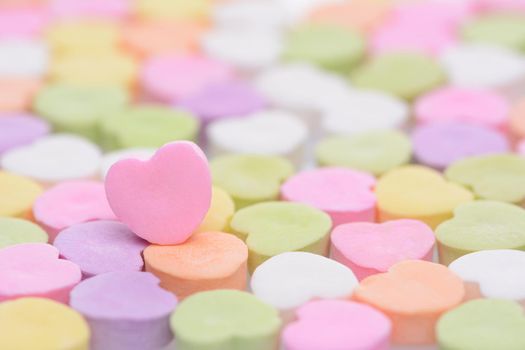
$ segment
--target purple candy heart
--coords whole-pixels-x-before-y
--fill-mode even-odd
[[[12,148],[28,144],[39,138],[48,134],[50,130],[49,124],[43,120],[27,114],[21,114],[17,115],[13,114],[9,114],[5,115],[0,115],[0,154]]]

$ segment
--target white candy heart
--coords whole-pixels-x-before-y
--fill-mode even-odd
[[[78,136],[67,134],[54,134],[39,139],[33,143],[26,146],[15,148],[3,154],[1,161],[1,167],[5,170],[14,173],[27,176],[41,182],[49,184],[68,180],[81,179],[86,179],[96,177],[99,167],[101,155],[100,149],[94,144],[88,140]]]
[[[111,166],[120,160],[129,158],[141,160],[147,160],[152,157],[156,150],[152,148],[129,148],[115,151],[104,154],[101,160],[100,165],[100,178],[104,179]]]
[[[510,85],[525,79],[525,58],[518,53],[502,47],[493,46],[482,44],[466,44],[454,47],[444,52],[441,58],[441,62],[448,74],[450,80],[454,85],[461,86],[481,88],[504,88]]]
[[[489,298],[496,298],[516,300],[525,300],[525,251],[501,249],[503,250],[488,250],[471,253],[463,256],[454,261],[449,265],[449,269],[458,275],[466,282],[475,283],[479,285],[480,291],[483,296]]]
[[[409,107],[405,102],[391,95],[377,91],[363,90],[351,90],[345,96],[341,96],[338,100],[332,100],[330,104],[326,106],[323,114],[322,125],[324,131],[330,134],[352,134],[374,130],[391,129],[401,128],[407,121],[409,117]]]
[[[14,39],[0,39],[0,76],[7,77],[41,77],[47,72],[49,60],[49,54],[47,46],[42,42],[29,39]]]
[[[274,110],[255,113],[247,117],[231,118],[215,122],[210,125],[207,130],[207,136],[212,154],[235,153],[275,155],[287,157],[296,164],[302,160],[302,147],[308,136],[308,130],[304,123],[293,115],[285,112]]]
[[[216,27],[226,27],[241,30],[257,28],[266,29],[283,29],[286,18],[283,9],[279,5],[274,2],[265,0],[248,0],[246,1],[235,1],[216,6],[213,17]]]
[[[252,29],[244,30],[219,28],[212,31],[205,35],[202,41],[202,46],[205,52],[211,57],[221,60],[230,64],[247,73],[252,73],[265,67],[269,66],[277,61],[283,48],[282,34],[278,31],[270,29]]]
[[[251,289],[258,298],[284,312],[289,311],[315,298],[344,298],[350,296],[358,283],[357,279],[351,270],[345,266],[335,261],[319,255],[305,252],[287,252],[272,257],[259,266],[253,274],[251,281]]]

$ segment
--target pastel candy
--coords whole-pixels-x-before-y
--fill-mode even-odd
[[[357,1],[348,1],[329,3],[316,7],[310,14],[308,21],[315,23],[326,23],[346,27],[357,30],[361,32],[369,32],[373,30],[384,21],[389,14],[390,6],[388,3],[381,1],[355,0]]]
[[[426,225],[420,221],[404,219],[385,222],[381,224],[358,222],[341,225],[335,228],[331,234],[331,257],[351,269],[360,280],[374,274],[387,272],[396,263],[407,260],[423,260],[432,261],[435,241],[433,231]]]
[[[492,45],[471,43],[457,46],[446,50],[442,55],[440,61],[450,80],[453,85],[465,87],[497,89],[499,92],[511,98],[517,95],[525,76],[525,62],[520,54],[511,50],[505,48]],[[493,68],[490,70],[486,69],[487,65]]]
[[[30,39],[14,38],[6,39],[0,39],[0,76],[7,77],[32,77],[39,78],[44,76],[48,68],[49,55],[47,47],[44,43]]]
[[[378,206],[378,214],[380,222],[396,219],[405,218],[420,220],[434,228],[442,222],[452,217],[453,210],[459,205],[474,200],[471,192],[456,184],[447,182],[438,172],[422,166],[410,165],[391,170],[380,178],[375,188]]]
[[[113,349],[152,349],[161,348],[172,340],[172,334],[169,327],[169,315],[175,308],[178,300],[172,295],[158,286],[158,279],[149,273],[134,271],[120,271],[107,273],[85,280],[75,287],[71,293],[71,307],[83,315],[89,323],[92,333],[90,348],[94,350]]]
[[[0,114],[0,154],[11,149],[34,142],[37,139],[48,134],[50,130],[49,124],[42,120],[28,114]]]
[[[51,3],[51,9],[53,16],[61,18],[104,18],[117,20],[129,15],[130,9],[129,2],[126,0],[94,0],[87,2],[80,0],[53,0]]]
[[[453,218],[441,224],[435,232],[438,243],[439,261],[443,264],[449,264],[456,259],[466,254],[482,250],[503,249],[514,249],[525,250],[525,210],[517,206],[501,202],[489,201],[475,201],[460,206],[455,209]]]
[[[351,295],[358,282],[352,271],[341,264],[325,257],[315,254],[304,252],[287,252],[272,257],[257,267],[252,276],[251,283],[251,290],[256,297],[279,310],[284,320],[291,320],[295,309],[311,300],[318,299],[345,299]]]
[[[2,93],[0,96],[0,112],[22,112],[27,110],[31,105],[34,96],[41,87],[41,83],[40,79],[30,78],[10,78],[0,77],[0,89]]]
[[[416,127],[413,131],[412,136],[412,141],[414,149],[414,157],[421,164],[438,169],[444,169],[455,162],[470,157],[488,154],[504,153],[509,150],[509,144],[504,134],[495,130],[479,125],[456,122],[436,122]]]
[[[86,54],[90,52],[107,52],[112,50],[118,42],[118,26],[106,20],[91,19],[78,21],[73,19],[58,21],[49,26],[46,34],[47,40],[51,47],[60,54],[67,53],[79,53]]]
[[[513,105],[510,114],[510,123],[509,127],[510,129],[511,135],[520,138],[525,138],[525,99],[520,99]]]
[[[497,13],[484,15],[474,19],[465,25],[462,30],[463,39],[469,42],[475,42],[493,44],[508,47],[520,51],[525,51],[525,16],[518,13],[500,14]]]
[[[343,73],[347,73],[360,61],[364,54],[364,41],[360,34],[350,29],[330,24],[309,24],[298,27],[289,35],[283,55],[283,60],[294,61],[302,61],[317,65],[325,69]]]
[[[26,176],[45,184],[51,184],[67,180],[88,179],[96,176],[101,154],[100,150],[96,145],[81,137],[70,134],[52,134],[38,139],[34,142],[30,144],[12,149],[4,153],[1,159],[1,165],[4,170],[17,174]]]
[[[98,132],[99,122],[108,114],[114,113],[124,108],[128,103],[130,98],[128,94],[124,89],[115,87],[87,87],[59,84],[48,85],[39,90],[33,103],[33,107],[36,113],[51,123],[56,131],[61,132],[72,132],[86,136],[94,140],[98,140]]]
[[[204,219],[194,232],[218,231],[225,232],[228,230],[230,220],[235,212],[235,204],[231,196],[226,191],[219,187],[213,185],[210,207]]]
[[[47,24],[49,19],[47,11],[44,8],[32,6],[15,6],[13,7],[4,7],[0,13],[0,36],[4,37],[15,36],[31,37],[39,35]]]
[[[282,202],[266,202],[257,204],[241,209],[235,213],[230,224],[232,231],[239,237],[245,240],[250,252],[248,263],[249,269],[252,273],[256,267],[271,257],[287,251],[304,251],[322,255],[326,255],[328,250],[328,236],[332,223],[330,217],[323,212],[314,208],[300,203]]]
[[[237,29],[269,29],[282,30],[286,25],[286,17],[284,12],[280,6],[275,6],[275,3],[269,3],[265,1],[233,2],[226,1],[216,5],[212,15],[215,26],[219,27]]]
[[[111,167],[106,177],[105,184],[107,198],[112,209],[118,218],[139,236],[153,243],[162,244],[178,244],[185,241],[203,220],[209,208],[211,199],[211,178],[206,158],[202,151],[192,142],[180,141],[167,144],[159,149],[151,159],[147,161],[132,159],[121,160]]]
[[[209,85],[193,95],[180,101],[177,105],[178,108],[186,109],[198,117],[204,123],[219,119],[246,115],[257,111],[263,108],[265,104],[263,97],[253,88],[249,85],[240,81],[228,81]]]
[[[66,260],[60,259],[58,249],[50,245],[42,243],[25,243],[11,246],[0,249],[0,301],[4,301],[8,300],[32,296],[49,298],[63,303],[67,303],[69,299],[69,294],[71,290],[81,279],[81,273],[79,267],[72,262]]]
[[[252,295],[242,291],[226,290],[218,290],[199,293],[188,298],[181,303],[171,318],[171,326],[176,336],[176,345],[178,350],[240,350],[247,349],[260,350],[277,348],[279,330],[281,322],[275,309],[262,302]]]
[[[408,260],[396,264],[390,268],[388,272],[367,277],[360,284],[356,289],[353,296],[354,300],[368,304],[381,311],[392,321],[392,341],[396,344],[416,345],[431,344],[435,342],[435,325],[442,314],[456,307],[462,302],[465,292],[462,280],[444,266],[426,261]]]
[[[47,190],[35,201],[33,209],[33,215],[38,224],[42,226],[47,232],[52,242],[60,231],[74,224],[95,220],[104,219],[115,220],[116,218],[109,205],[106,197],[103,183],[92,181],[71,181],[67,182],[63,182]]]
[[[525,156],[525,142],[523,141],[521,141],[518,146],[518,153],[523,156]]]
[[[37,197],[41,194],[42,190],[41,186],[37,183],[27,178],[2,171],[0,171],[0,216],[15,217],[25,218],[30,217],[33,204]]]
[[[145,64],[142,71],[141,82],[146,94],[153,99],[160,102],[172,103],[195,93],[210,84],[227,80],[233,78],[233,71],[229,66],[221,62],[211,59],[199,56],[191,55],[177,55],[171,54],[154,57]]]
[[[467,254],[453,261],[449,266],[451,270],[463,279],[467,292],[467,298],[471,299],[483,297],[488,298],[504,299],[515,300],[519,302],[525,302],[525,280],[523,277],[524,273],[522,267],[525,261],[525,252],[517,250],[505,249],[497,250],[485,250]]]
[[[512,350],[518,350],[525,347],[525,340],[522,335],[525,329],[525,321],[522,307],[514,302],[503,300],[491,299],[487,300],[477,300],[466,303],[453,310],[446,313],[439,321],[437,325],[437,338],[440,349],[447,350],[457,349],[472,350],[489,350],[498,348]]]
[[[421,97],[416,102],[415,107],[415,115],[418,123],[442,122],[458,122],[475,124],[504,131],[508,122],[509,104],[504,97],[492,91],[484,89],[463,87],[447,87],[435,90]]]
[[[141,21],[137,22],[126,23],[122,31],[122,45],[129,51],[139,57],[149,57],[155,55],[160,55],[176,53],[191,53],[199,51],[199,41],[205,29],[204,25],[198,23],[186,21]]]
[[[501,154],[499,155],[486,155],[469,158],[457,161],[447,168],[444,175],[451,181],[471,188],[474,194],[480,198],[520,204],[525,198],[525,184],[523,180],[525,173],[525,158],[512,154]]]
[[[105,146],[110,149],[119,148],[144,147],[155,148],[159,147],[169,142],[179,140],[195,140],[198,132],[199,122],[190,114],[180,110],[176,110],[160,105],[140,105],[117,111],[110,115],[101,122],[102,140]]]
[[[242,73],[248,75],[256,72],[277,62],[281,54],[283,47],[283,36],[279,31],[271,28],[265,29],[261,28],[253,29],[246,28],[239,30],[236,28],[218,27],[213,29],[204,35],[201,44],[205,53],[209,56],[227,63],[235,67]]]
[[[183,19],[198,22],[206,22],[207,16],[208,18],[211,4],[206,0],[197,0],[189,2],[182,0],[139,0],[135,2],[135,10],[139,18],[153,20],[179,20]]]
[[[230,155],[218,156],[211,161],[210,167],[214,184],[222,188],[231,196],[235,203],[235,207],[239,209],[249,205],[264,201],[278,200],[281,183],[293,174],[294,169],[291,163],[285,159],[280,157],[246,154],[248,155]]]
[[[351,301],[335,300],[321,300],[309,302],[296,311],[297,320],[286,327],[282,335],[285,350],[311,350],[320,349],[331,350],[346,349],[355,350],[359,349],[368,350],[385,350],[390,348],[390,335],[392,326],[390,320],[380,312],[369,306]]]
[[[378,130],[402,128],[409,118],[409,107],[404,101],[392,95],[380,91],[366,90],[359,90],[355,89],[350,91],[346,94],[328,100],[322,110],[323,114],[323,118],[321,122],[323,130],[329,134],[354,134],[358,133]]]
[[[375,209],[376,199],[372,189],[377,181],[369,174],[353,170],[341,168],[323,168],[300,172],[287,180],[281,187],[281,198],[287,201],[298,202],[310,205],[327,213],[331,218],[334,227],[344,223],[359,221],[371,222],[375,221]]]
[[[55,239],[53,244],[60,252],[61,256],[79,266],[85,278],[109,272],[120,271],[142,271],[144,264],[141,254],[146,247],[148,243],[138,237],[123,224],[113,221],[99,220],[91,222],[75,224],[61,231]]]
[[[88,350],[90,333],[89,327],[80,314],[66,306],[48,299],[38,298],[21,298],[21,299],[0,303],[0,327],[2,331],[0,338],[0,348],[7,349],[29,350],[33,349],[50,350]]]
[[[292,114],[277,110],[269,110],[254,113],[248,116],[233,118],[217,121],[210,125],[207,130],[210,153],[217,155],[228,153],[257,154],[263,155],[282,156],[287,158],[295,164],[299,165],[302,161],[305,142],[308,136],[308,129],[304,122]]]
[[[37,225],[27,220],[15,218],[2,217],[0,220],[0,249],[9,246],[24,243],[45,243],[48,241],[48,237],[45,231]]]
[[[181,300],[193,294],[204,291],[219,289],[232,289],[245,290],[247,269],[248,250],[243,241],[233,235],[220,232],[203,232],[192,235],[184,244],[169,246],[151,245],[144,250],[144,258],[147,271],[157,276],[161,282],[161,287],[172,292]]]
[[[70,53],[55,59],[49,73],[51,81],[82,86],[113,86],[131,89],[135,85],[137,78],[137,65],[134,59],[130,56],[124,53],[115,51],[99,52],[90,52],[84,53]]]
[[[123,149],[105,153],[102,157],[100,165],[100,176],[103,180],[107,174],[112,165],[121,160],[133,158],[131,159],[147,160],[151,158],[154,154],[156,150],[155,148],[127,148]]]
[[[376,57],[355,70],[351,78],[352,83],[357,87],[362,88],[381,90],[407,100],[412,100],[418,96],[442,84],[445,80],[445,74],[439,65],[431,59],[423,55],[406,53],[388,53]]]
[[[371,173],[375,175],[381,175],[386,172],[402,165],[409,163],[411,156],[411,142],[402,132],[394,130],[378,130],[359,133],[354,135],[340,136],[334,136],[321,140],[317,145],[315,151],[317,162],[322,166],[327,166],[344,167],[354,169]]]

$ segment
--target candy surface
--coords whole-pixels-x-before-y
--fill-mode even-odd
[[[47,233],[39,226],[29,221],[21,219],[4,217],[6,218],[0,218],[0,249],[9,246],[24,243],[47,243],[48,239]]]

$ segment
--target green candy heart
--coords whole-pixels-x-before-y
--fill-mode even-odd
[[[130,98],[128,94],[124,89],[116,87],[88,87],[65,85],[58,84],[56,85],[49,85],[41,89],[34,100],[33,108],[37,114],[49,121],[57,132],[70,132],[80,134],[89,138],[94,141],[98,141],[98,123],[109,114],[123,110],[129,102]]]
[[[320,24],[311,24],[302,26],[293,32],[289,37],[283,56],[285,60],[294,61],[305,61],[336,72],[347,73],[363,58],[365,50],[364,39],[359,33],[349,29],[332,25]]]
[[[507,13],[509,14],[492,14],[481,17],[474,20],[469,23],[463,28],[462,33],[463,38],[467,41],[494,44],[501,46],[505,46],[520,51],[525,51],[525,16],[521,15]]]
[[[253,205],[240,210],[234,214],[230,224],[233,233],[245,241],[249,249],[248,265],[251,272],[262,263],[271,257],[285,252],[296,251],[304,251],[323,255],[327,255],[329,233],[332,225],[330,217],[325,213],[307,205],[289,202],[266,202]]]
[[[461,256],[475,251],[494,249],[512,249],[525,250],[525,209],[507,203],[481,200],[463,204],[455,209],[453,218],[440,224],[436,229],[435,233],[437,238],[440,263],[447,265]]]
[[[521,203],[525,198],[525,157],[511,154],[502,154],[500,155],[489,155],[467,158],[454,163],[446,169],[445,175],[449,180],[470,188],[471,188],[477,197],[484,199],[495,200],[512,203]]]
[[[442,84],[446,81],[446,77],[441,67],[433,60],[423,55],[406,53],[389,53],[377,57],[355,70],[351,78],[354,86],[361,88],[381,90],[407,100],[411,100],[424,93]]]
[[[210,167],[214,184],[225,190],[233,199],[237,208],[242,208],[263,201],[269,201],[278,199],[280,187],[280,184],[293,174],[294,170],[293,166],[289,161],[284,158],[274,156],[252,155],[227,155],[214,158],[210,163]]]
[[[439,320],[437,326],[437,339],[440,350],[493,350],[497,349],[512,350],[525,350],[525,318],[521,305],[512,301],[493,299],[481,299],[468,302],[444,314]]]
[[[48,239],[47,233],[39,226],[29,221],[16,218],[9,218],[0,218],[0,249],[12,245],[24,243],[47,243]]]
[[[148,147],[157,148],[169,142],[179,140],[195,140],[199,129],[199,123],[197,119],[187,112],[172,109],[167,107],[152,105],[144,105],[127,109],[118,113],[113,114],[104,120],[101,125],[103,144],[106,149],[114,149],[140,147]]]
[[[198,293],[189,297],[179,304],[176,310],[171,317],[171,327],[176,336],[177,350],[259,350],[276,349],[278,345],[278,335],[281,323],[277,310],[261,301],[254,296],[246,292],[231,290],[216,290]]]
[[[411,143],[407,136],[401,132],[392,130],[381,130],[368,132],[354,135],[330,137],[320,142],[316,148],[316,156],[318,163],[322,166],[340,166],[369,172],[375,175],[380,175],[394,168],[409,163],[411,156]]]

